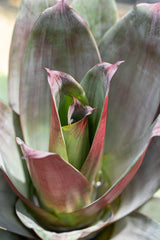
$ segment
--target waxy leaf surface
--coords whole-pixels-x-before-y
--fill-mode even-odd
[[[95,232],[107,225],[110,220],[112,219],[112,215],[110,211],[108,214],[107,213],[103,220],[101,220],[89,227],[78,230],[71,231],[59,233],[48,231],[44,229],[39,225],[37,223],[30,214],[25,208],[20,201],[18,201],[16,207],[16,211],[19,218],[20,218],[24,225],[25,225],[29,228],[34,230],[36,233],[41,239],[50,240],[56,239],[57,240],[75,240],[87,237],[88,235],[92,235],[92,233],[94,237],[94,232]]]
[[[0,143],[1,141],[0,148],[0,168],[4,170],[13,183],[17,188],[24,196],[28,196],[29,192],[28,186],[27,185],[28,181],[27,181],[25,173],[24,166],[20,157],[17,146],[15,140],[15,132],[13,124],[13,118],[12,111],[8,106],[1,102],[0,103]]]
[[[139,209],[138,208],[138,212],[139,212],[147,216],[153,220],[159,222],[160,224],[160,214],[159,216],[160,208],[160,199],[158,198],[152,197],[154,198],[152,198],[145,204]]]
[[[47,8],[47,7],[52,6],[56,3],[56,0],[38,0],[34,1],[32,0],[23,0],[20,10],[17,17],[13,34],[11,46],[10,51],[9,72],[9,99],[10,105],[15,112],[19,113],[19,86],[20,82],[22,65],[25,49],[27,42],[29,36],[35,22],[39,16],[41,12]]]
[[[49,211],[58,213],[61,212],[70,212],[83,206],[89,203],[89,195],[90,185],[86,178],[77,170],[70,165],[57,154],[38,151],[33,150],[27,146],[19,139],[17,141],[21,147],[25,157],[27,161],[27,163],[32,180],[42,203],[46,209],[50,210]]]
[[[87,1],[83,0],[73,0],[71,4],[71,5],[84,19],[88,24],[97,42],[98,41],[99,41],[107,30],[116,22],[117,18],[117,10],[116,5],[114,0],[91,0]]]
[[[79,121],[73,123],[66,126],[62,128],[64,136],[67,149],[67,151],[69,159],[69,163],[77,169],[80,170],[84,161],[85,161],[90,148],[90,144],[88,126],[88,115],[92,114],[93,109],[89,106],[83,106],[80,101],[74,98],[74,102],[73,103],[70,107],[68,113],[69,117],[69,121],[76,120],[78,117]],[[79,119],[79,118],[81,118],[83,119]]]
[[[104,63],[98,64],[89,71],[84,78],[81,83],[85,90],[86,91],[89,103],[95,107],[98,107],[93,114],[90,118],[89,124],[90,128],[94,137],[90,151],[84,164],[81,170],[82,174],[86,176],[90,183],[95,179],[96,174],[99,169],[100,162],[102,154],[104,142],[106,125],[107,118],[108,98],[110,83],[111,80],[118,67],[122,62],[118,62],[114,64]]]
[[[160,14],[160,6],[158,2],[157,4],[141,4],[136,6],[133,11],[132,11],[116,24],[106,34],[99,45],[103,61],[115,62],[120,59],[126,60],[125,62],[114,77],[112,83],[112,87],[110,91],[109,99],[108,118],[104,151],[105,154],[116,149],[119,149],[130,142],[132,142],[141,135],[142,135],[154,119],[160,102],[160,82],[159,77],[160,73],[159,62],[160,61],[159,42],[160,30],[159,32]]]
[[[25,236],[33,238],[34,236],[34,234],[33,234],[22,225],[21,222],[19,222],[16,215],[15,214],[14,210],[17,197],[12,191],[5,180],[1,171],[0,172],[0,193],[1,191],[0,198],[0,212],[1,216],[0,221],[0,228],[5,229],[7,231],[13,232],[23,236]],[[5,233],[1,232],[0,231],[0,235],[1,239],[7,239],[3,236],[5,236]]]
[[[159,175],[160,169],[160,150],[159,145],[160,147],[160,140],[158,136],[157,138],[153,138],[153,139],[147,151],[142,164],[136,175],[123,192],[120,196],[118,200],[118,202],[113,202],[113,206],[112,206],[115,213],[113,221],[116,221],[121,218],[127,215],[133,211],[138,208],[152,197],[152,196],[159,187],[160,185],[160,173]],[[119,207],[118,212],[116,206],[118,203]],[[152,177],[147,177],[150,176]]]
[[[108,239],[117,240],[133,240],[131,239],[138,240],[145,240],[143,239],[152,240],[159,240],[160,236],[160,224],[138,213],[132,213],[132,214],[119,221],[114,225],[114,229],[110,238]]]
[[[98,199],[90,205],[83,208],[74,212],[70,213],[71,217],[74,219],[75,223],[79,221],[82,221],[82,219],[86,219],[92,216],[92,218],[102,210],[106,205],[111,203],[114,199],[116,199],[129,183],[135,175],[142,163],[145,153],[153,135],[152,134],[157,128],[160,122],[160,118],[158,118],[147,130],[145,134],[138,140],[134,143],[125,147],[121,151],[112,153],[107,156],[107,160],[105,159],[104,161],[110,161],[110,164],[116,162],[116,159],[122,160],[121,164],[122,164],[121,168],[114,171],[117,171],[117,175],[109,176],[107,171],[108,171],[106,163],[102,163],[103,165],[103,175],[106,171],[106,176],[104,175],[105,176],[108,181],[108,177],[110,177],[112,182],[111,181],[111,186],[109,186],[109,188],[106,192],[106,185],[104,189],[105,193],[103,192],[102,191],[103,196]],[[67,217],[67,215],[63,214],[63,217]],[[156,134],[160,135],[160,131]],[[97,194],[99,190],[97,187]],[[125,208],[123,204],[121,205]],[[127,210],[129,208],[126,208],[126,212]]]
[[[49,125],[51,112],[51,98],[48,85],[46,79],[46,74],[43,68],[46,67],[55,70],[59,70],[71,74],[76,80],[81,81],[82,78],[87,71],[100,60],[98,49],[88,27],[81,17],[64,2],[59,0],[58,4],[44,11],[36,23],[29,38],[26,48],[23,65],[22,76],[20,88],[20,111],[21,119],[25,141],[31,146],[36,149],[47,151],[48,149],[48,142],[50,129]]]

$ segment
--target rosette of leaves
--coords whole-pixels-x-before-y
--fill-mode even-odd
[[[42,239],[46,240],[57,239],[61,240],[92,239],[155,239],[160,239],[160,225],[151,213],[143,208],[139,211],[132,213],[149,199],[160,186],[160,118],[159,114],[160,94],[160,70],[159,66],[160,54],[159,30],[160,16],[160,3],[150,5],[146,4],[137,5],[133,10],[115,24],[107,31],[111,15],[116,17],[115,6],[112,1],[73,1],[67,2],[63,0],[57,2],[25,0],[22,4],[17,20],[12,41],[10,57],[9,85],[10,107],[0,101],[0,164],[1,168],[0,183],[0,225],[1,229],[0,236],[4,239]],[[100,235],[96,233],[103,230]],[[111,7],[107,12],[107,6]]]

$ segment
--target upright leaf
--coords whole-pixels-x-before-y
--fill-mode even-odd
[[[51,110],[51,100],[44,70],[42,68],[47,67],[51,69],[58,70],[68,73],[75,77],[79,82],[86,72],[95,64],[100,61],[98,49],[88,27],[82,18],[65,3],[63,1],[59,1],[55,7],[52,7],[43,12],[36,23],[29,38],[26,48],[23,65],[22,76],[20,90],[21,119],[25,141],[34,148],[47,151],[50,128],[49,126]]]
[[[117,10],[116,5],[114,0],[87,0],[89,1],[81,0],[73,0],[71,4],[71,5],[85,20],[88,24],[96,40],[99,41],[107,30],[116,22],[118,14],[117,15]]]
[[[88,126],[88,115],[90,115],[94,109],[89,106],[83,106],[78,99],[74,99],[74,103],[70,106],[68,113],[69,117],[69,121],[73,120],[79,120],[62,128],[67,148],[68,155],[70,164],[79,170],[81,169],[82,165],[86,159],[88,153],[90,148],[90,144]]]
[[[29,36],[35,22],[39,16],[41,12],[47,8],[47,7],[52,6],[56,3],[56,0],[35,0],[37,1],[29,0],[23,0],[20,10],[17,17],[13,34],[11,46],[10,50],[9,71],[9,100],[11,108],[16,112],[19,113],[19,86],[20,82],[22,65],[25,49],[27,42]]]
[[[91,184],[94,179],[99,169],[100,162],[103,150],[104,141],[107,117],[108,100],[108,96],[109,92],[110,82],[115,72],[117,71],[118,67],[122,62],[118,62],[114,64],[105,63],[99,64],[94,67],[88,72],[84,78],[81,83],[85,90],[86,90],[88,99],[90,104],[95,104],[95,107],[99,107],[99,108],[95,114],[92,115],[89,124],[91,121],[91,127],[92,135],[94,136],[91,148],[86,160],[83,165],[81,171],[87,178]]]
[[[160,6],[158,2],[157,4],[139,4],[128,14],[108,31],[100,43],[99,47],[104,61],[114,62],[120,59],[126,60],[125,62],[119,70],[112,83],[109,99],[108,118],[104,152],[105,154],[116,149],[119,149],[129,142],[133,142],[138,137],[143,134],[155,117],[160,101],[160,82],[159,78],[160,72],[159,64],[160,58],[160,54],[159,50],[160,44],[159,40],[160,34],[159,28],[160,20]]]

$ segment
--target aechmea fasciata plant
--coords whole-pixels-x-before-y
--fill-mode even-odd
[[[1,169],[0,182],[0,235],[2,239],[33,239],[54,240],[101,239],[143,239],[156,240],[160,239],[160,225],[154,218],[154,214],[148,214],[143,210],[134,211],[151,198],[160,185],[160,117],[159,113],[160,97],[160,70],[159,66],[160,56],[160,33],[159,29],[160,19],[160,3],[152,4],[139,4],[128,14],[118,21],[115,3],[111,0],[66,1],[24,0],[17,18],[11,46],[9,70],[9,94],[10,108],[0,101],[0,165]],[[155,203],[160,204],[158,198]]]

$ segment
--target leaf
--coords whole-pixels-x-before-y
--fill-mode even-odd
[[[144,216],[140,214],[136,213],[132,213],[132,214],[117,222],[114,226],[114,230],[112,234],[110,239],[115,240],[122,240],[120,239],[127,240],[133,240],[131,239],[140,240],[145,240],[143,239],[152,240],[159,240],[160,236],[160,224],[159,224]]]
[[[16,207],[16,211],[18,216],[24,224],[25,225],[29,228],[34,230],[38,236],[42,239],[49,240],[55,239],[60,240],[68,240],[72,239],[73,240],[82,239],[88,236],[93,234],[94,237],[94,233],[106,225],[111,218],[110,213],[106,215],[103,220],[99,221],[91,226],[89,227],[78,230],[69,231],[61,232],[62,233],[51,232],[44,229],[39,225],[37,223],[29,213],[24,206],[20,201],[18,201]]]
[[[16,195],[22,200],[25,205],[29,210],[35,218],[37,222],[38,222],[44,226],[44,228],[48,229],[52,229],[52,230],[56,228],[58,230],[59,225],[62,229],[64,226],[63,224],[55,215],[51,214],[43,209],[36,205],[28,199],[21,194],[13,184],[10,180],[6,174],[2,169],[1,171],[2,173],[11,188]]]
[[[77,97],[84,104],[88,102],[84,91],[81,86],[77,83],[75,79],[74,79],[68,74],[56,71],[51,71],[50,69],[46,69],[46,70],[48,74],[48,81],[50,86],[52,97],[52,106],[51,123],[50,134],[49,147],[49,151],[55,153],[60,154],[61,157],[67,161],[68,161],[68,157],[66,149],[66,147],[64,139],[60,121],[58,113],[58,107],[56,103],[56,98],[60,99],[61,95],[62,94]],[[62,107],[62,114],[65,119],[64,113]],[[65,101],[63,104],[65,109]]]
[[[24,156],[27,161],[27,163],[31,177],[37,191],[38,195],[40,198],[40,203],[47,209],[51,212],[55,213],[64,212],[70,212],[79,208],[89,203],[89,194],[90,186],[86,178],[82,174],[61,158],[58,154],[52,153],[43,152],[34,150],[25,145],[20,139],[17,139],[17,143],[21,146]]]
[[[126,60],[125,62],[114,77],[110,91],[109,100],[108,117],[105,142],[104,153],[105,154],[120,148],[127,144],[132,142],[141,135],[142,135],[154,119],[157,112],[160,101],[160,82],[159,78],[160,72],[159,63],[160,59],[159,48],[159,35],[160,37],[159,26],[160,21],[159,14],[159,3],[155,4],[139,4],[127,15],[110,29],[99,45],[103,61],[114,62],[120,59]]]
[[[96,214],[97,216],[103,208],[109,204],[113,203],[112,207],[115,214],[113,220],[114,221],[119,217],[125,216],[125,213],[131,210],[131,209],[136,206],[130,205],[125,206],[124,202],[125,203],[130,204],[131,200],[128,203],[128,199],[122,201],[122,210],[116,213],[118,206],[116,202],[113,202],[122,192],[126,187],[135,175],[142,163],[145,153],[150,142],[152,137],[153,137],[152,132],[153,134],[159,125],[160,117],[147,129],[145,134],[141,138],[131,145],[126,146],[125,148],[118,152],[114,152],[107,156],[108,160],[105,156],[105,161],[109,161],[111,168],[108,169],[109,165],[104,162],[103,165],[102,164],[104,175],[106,171],[106,175],[107,176],[103,175],[106,181],[110,178],[111,179],[111,183],[108,189],[104,185],[104,190],[101,194],[100,198],[97,194],[98,199],[87,206],[74,212],[62,215],[67,218],[70,214],[73,219],[78,219],[78,221],[84,218],[86,219],[92,216],[93,220]],[[122,167],[118,168],[112,168],[117,159],[121,160]],[[95,190],[99,192],[99,190],[95,183]],[[153,178],[158,180],[157,170],[155,174],[157,178]],[[156,182],[152,188],[156,187],[158,183]],[[114,174],[115,170],[115,175],[112,176],[112,172]],[[138,200],[143,204],[142,203],[141,199]],[[137,199],[134,200],[138,203]],[[160,132],[156,133],[160,135]],[[145,199],[147,195],[143,197]],[[158,167],[159,172],[159,166],[155,166]],[[125,198],[130,197],[130,195]],[[144,186],[144,181],[143,184]]]
[[[82,167],[81,171],[84,176],[86,176],[90,183],[94,180],[98,170],[102,154],[104,142],[106,123],[107,119],[108,97],[110,82],[112,78],[118,67],[122,62],[118,62],[113,65],[106,63],[99,64],[92,68],[86,75],[82,81],[82,85],[87,93],[87,96],[90,104],[94,106],[99,108],[96,114],[92,116],[91,117],[91,125],[92,131],[95,135],[92,144],[90,151],[84,164]],[[90,123],[89,121],[89,125],[90,127]]]
[[[20,82],[22,65],[25,49],[27,42],[29,36],[35,22],[39,16],[41,12],[47,8],[47,7],[52,6],[56,3],[56,0],[38,0],[34,1],[30,0],[23,0],[20,10],[17,17],[13,34],[11,46],[10,50],[9,71],[9,99],[10,105],[15,112],[19,113],[19,86]]]
[[[8,231],[0,230],[0,238],[4,240],[25,240],[26,238],[26,240],[28,239],[23,236],[24,237],[22,237],[12,233],[6,232]]]
[[[34,238],[34,234],[30,231],[28,230],[19,222],[17,217],[14,211],[17,197],[11,190],[8,185],[3,176],[1,170],[0,172],[0,216],[1,214],[0,221],[0,229],[2,229],[16,233],[20,235],[25,236],[29,238]],[[13,238],[12,234],[5,232],[7,231],[0,230],[0,235],[1,239],[5,239],[6,240],[8,236],[8,239],[13,239],[12,236]],[[15,239],[19,239],[17,235]],[[20,239],[22,238],[21,236]]]
[[[23,131],[26,143],[36,149],[47,151],[48,149],[48,142],[50,129],[49,126],[51,111],[51,99],[45,73],[43,69],[45,67],[56,70],[59,70],[71,74],[76,80],[80,81],[86,72],[95,64],[100,61],[98,49],[88,27],[84,21],[67,5],[63,1],[59,1],[58,4],[50,8],[43,12],[34,26],[26,47],[24,58],[20,91],[20,102],[21,108],[20,112]]]
[[[77,169],[80,170],[80,169],[86,158],[90,148],[89,134],[88,127],[88,115],[90,115],[94,109],[89,106],[85,106],[85,108],[80,102],[80,101],[74,98],[74,102],[70,107],[68,113],[69,118],[69,122],[71,122],[71,120],[78,120],[74,118],[78,118],[79,121],[73,123],[63,127],[62,128],[67,149],[67,151],[69,159],[69,163]]]
[[[4,73],[0,71],[0,101],[1,99],[4,103],[8,104],[8,90],[7,77]]]
[[[139,209],[138,208],[138,212],[139,212],[155,221],[159,222],[160,224],[160,214],[159,216],[160,208],[160,199],[158,198],[151,198],[150,200]]]
[[[71,4],[71,5],[84,19],[88,24],[97,42],[101,39],[105,32],[116,22],[117,18],[117,10],[116,5],[114,0],[92,0],[88,1],[82,0],[73,0]]]
[[[159,159],[160,154],[160,150],[159,146],[160,142],[160,138],[157,137],[152,140],[150,145],[148,149],[142,164],[139,170],[133,179],[120,196],[120,202],[118,205],[118,210],[116,200],[113,204],[113,210],[115,214],[113,221],[116,221],[121,218],[127,215],[139,207],[151,198],[155,191],[159,188],[160,184],[160,157]]]
[[[19,154],[17,146],[15,140],[15,134],[13,124],[12,112],[10,108],[6,105],[1,102],[0,103],[0,143],[1,141],[0,148],[0,168],[2,168],[6,173],[13,183],[22,194],[27,197],[29,194],[28,184],[29,182],[26,177],[25,173],[25,169]]]

